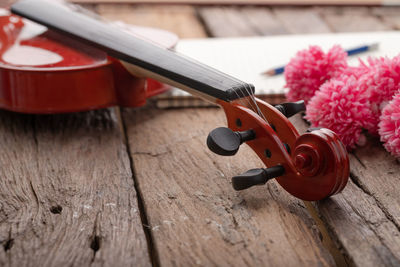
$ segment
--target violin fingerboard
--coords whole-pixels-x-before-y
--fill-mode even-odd
[[[160,80],[196,94],[212,100],[220,99],[228,102],[243,97],[254,94],[254,86],[244,82],[201,63],[178,54],[171,50],[156,45],[125,32],[113,25],[88,15],[79,8],[70,4],[63,4],[42,0],[24,0],[14,4],[11,8],[12,12],[80,40],[88,43],[105,51],[112,56],[135,66],[147,75],[152,74]]]

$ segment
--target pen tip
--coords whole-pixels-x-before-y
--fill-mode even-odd
[[[272,76],[276,75],[275,74],[275,70],[273,69],[269,69],[271,70],[268,70],[264,72],[262,72],[263,75]]]
[[[379,44],[377,41],[376,43],[372,43],[370,46],[370,50],[377,50],[379,48]]]

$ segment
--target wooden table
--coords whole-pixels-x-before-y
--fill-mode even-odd
[[[115,108],[74,114],[37,116],[0,111],[0,139],[2,150],[0,157],[0,266],[83,266],[87,265],[124,266],[196,266],[330,266],[334,265],[379,266],[400,266],[400,185],[399,164],[386,152],[377,140],[370,140],[367,146],[356,150],[351,156],[351,178],[347,187],[342,193],[326,200],[314,203],[303,202],[292,197],[273,181],[266,185],[241,192],[233,191],[229,177],[263,165],[245,145],[235,157],[223,157],[212,154],[204,143],[209,130],[225,125],[224,113],[218,109],[188,109],[158,110],[149,105],[139,109],[123,109]],[[283,7],[228,7],[109,4],[86,5],[105,17],[142,25],[159,27],[176,32],[181,38],[196,37],[219,37],[350,31],[368,31],[396,29],[400,27],[400,8]],[[307,126],[298,116],[291,121],[303,132]]]

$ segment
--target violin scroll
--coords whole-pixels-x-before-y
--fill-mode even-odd
[[[340,192],[346,186],[349,175],[349,159],[345,148],[336,134],[328,129],[312,129],[307,133],[300,135],[292,124],[287,118],[295,112],[300,112],[304,110],[303,102],[293,103],[287,103],[280,106],[290,111],[288,113],[282,112],[281,108],[274,107],[258,99],[254,99],[253,105],[244,106],[237,102],[230,102],[220,101],[219,104],[224,108],[231,131],[218,128],[211,132],[207,142],[211,140],[216,140],[215,133],[222,133],[216,143],[222,144],[224,137],[235,139],[235,155],[241,143],[246,142],[255,152],[268,168],[253,169],[232,178],[232,184],[235,190],[243,190],[255,185],[261,185],[274,178],[287,191],[296,197],[304,200],[313,201],[325,198]],[[237,134],[251,132],[255,134],[251,138],[241,141]],[[209,145],[212,151],[216,150]]]
[[[305,177],[316,178],[322,181],[326,179],[326,183],[330,183],[331,191],[328,196],[333,195],[342,191],[346,184],[349,176],[349,161],[347,151],[337,135],[329,129],[323,128],[312,129],[308,132],[300,136],[296,141],[296,145],[292,157],[292,159],[297,170]]]

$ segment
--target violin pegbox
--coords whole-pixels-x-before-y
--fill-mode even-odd
[[[207,139],[207,144],[211,151],[224,156],[231,156],[237,153],[241,144],[245,143],[251,147],[268,168],[255,168],[232,178],[232,185],[235,190],[243,190],[255,185],[261,185],[274,178],[287,191],[298,198],[311,201],[319,200],[340,192],[347,183],[349,172],[349,160],[345,148],[336,134],[328,129],[313,129],[303,135],[299,134],[288,118],[297,113],[305,111],[304,102],[284,103],[274,107],[256,98],[251,98],[248,106],[243,106],[237,101],[229,102],[221,101],[217,103],[222,106],[226,114],[229,128],[220,127],[211,131]]]

